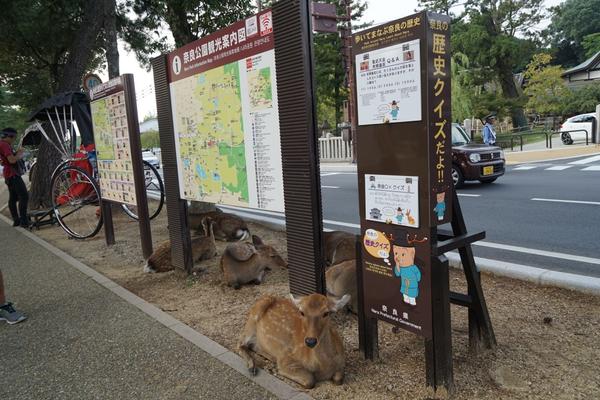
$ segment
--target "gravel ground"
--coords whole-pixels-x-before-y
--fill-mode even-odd
[[[458,307],[452,307],[454,366],[457,399],[600,399],[600,378],[597,373],[600,354],[600,298],[557,288],[541,287],[525,282],[482,274],[482,281],[498,343],[497,351],[474,355],[468,352],[467,311]],[[151,275],[142,273],[142,259],[137,225],[120,212],[115,212],[115,231],[117,244],[109,249],[105,245],[102,231],[96,238],[82,242],[68,239],[59,227],[41,229],[37,234],[128,289],[228,348],[235,349],[239,334],[244,324],[247,311],[257,298],[266,293],[285,295],[289,292],[287,269],[275,269],[267,275],[266,282],[259,286],[248,286],[236,291],[221,284],[218,257],[198,264],[203,271],[189,277],[178,271]],[[353,314],[339,314],[333,319],[344,340],[347,363],[345,384],[339,387],[329,383],[322,383],[308,393],[318,399],[424,399],[432,397],[425,388],[423,339],[406,332],[393,334],[389,325],[380,323],[380,360],[373,362],[364,361],[358,349],[357,319]],[[272,245],[286,258],[285,235],[251,223],[250,230]],[[154,244],[168,239],[165,211],[152,224]],[[456,290],[466,288],[460,271],[451,271],[451,286]],[[266,368],[277,376],[275,367],[267,362]],[[220,255],[226,244],[217,242]]]

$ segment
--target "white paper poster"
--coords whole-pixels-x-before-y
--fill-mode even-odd
[[[420,39],[411,41],[356,55],[356,73],[358,120],[358,125],[366,125],[418,121],[422,120],[421,96]]]
[[[418,176],[373,175],[365,174],[365,214],[367,220],[416,228],[420,227],[419,225]]]

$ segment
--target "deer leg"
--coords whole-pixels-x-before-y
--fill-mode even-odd
[[[309,371],[300,365],[289,357],[285,357],[277,361],[278,370],[281,375],[298,383],[304,387],[308,389],[312,389],[315,385],[316,381],[314,374]]]
[[[256,342],[256,322],[252,318],[247,321],[242,335],[242,339],[238,348],[240,356],[246,361],[249,371],[252,376],[256,376],[258,372],[256,361],[252,353],[252,351]]]
[[[338,371],[333,375],[332,379],[333,383],[337,385],[341,385],[343,383],[344,377],[344,372],[342,371]]]

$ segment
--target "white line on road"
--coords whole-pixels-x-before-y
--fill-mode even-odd
[[[332,186],[322,185],[321,188],[334,189],[338,189],[341,187],[337,186]]]
[[[506,245],[484,241],[483,241],[473,243],[473,245],[516,252],[536,255],[567,260],[572,261],[593,264],[600,265],[600,259],[569,254],[548,251],[515,246],[510,245]]]
[[[359,224],[349,223],[337,221],[329,220],[323,220],[324,225],[325,224],[342,226],[360,229],[361,227]]]
[[[588,164],[596,161],[600,161],[600,155],[595,155],[597,156],[594,156],[571,162],[568,164],[579,165]]]
[[[580,204],[595,205],[600,205],[600,202],[588,201],[567,200],[553,199],[537,198],[533,198],[530,200],[535,201],[549,202],[566,203]]]
[[[529,170],[537,168],[537,165],[522,165],[524,166],[519,166],[514,168],[513,170]]]
[[[334,172],[332,173],[321,173],[321,177],[328,176],[340,175],[339,174],[341,173]]]
[[[591,166],[581,169],[581,171],[600,171],[600,166]]]
[[[458,193],[457,195],[461,197],[481,197],[481,195],[477,194],[472,194]]]
[[[560,171],[565,170],[569,168],[572,168],[572,165],[562,165],[557,166],[553,166],[545,169],[545,170],[552,171]]]

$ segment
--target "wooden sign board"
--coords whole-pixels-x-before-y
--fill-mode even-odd
[[[353,56],[355,61],[358,156],[358,170],[362,251],[362,270],[364,297],[364,308],[367,317],[385,321],[430,339],[432,335],[432,272],[431,251],[437,240],[435,227],[450,221],[452,204],[451,153],[450,42],[449,17],[423,12],[353,34]]]
[[[152,254],[152,246],[145,181],[135,95],[134,79],[132,74],[125,74],[93,87],[89,93],[91,104],[91,112],[97,158],[98,177],[103,205],[102,211],[105,222],[105,231],[108,244],[114,244],[114,237],[111,212],[106,202],[132,205],[137,206],[137,212],[139,221],[143,255],[147,258]]]

